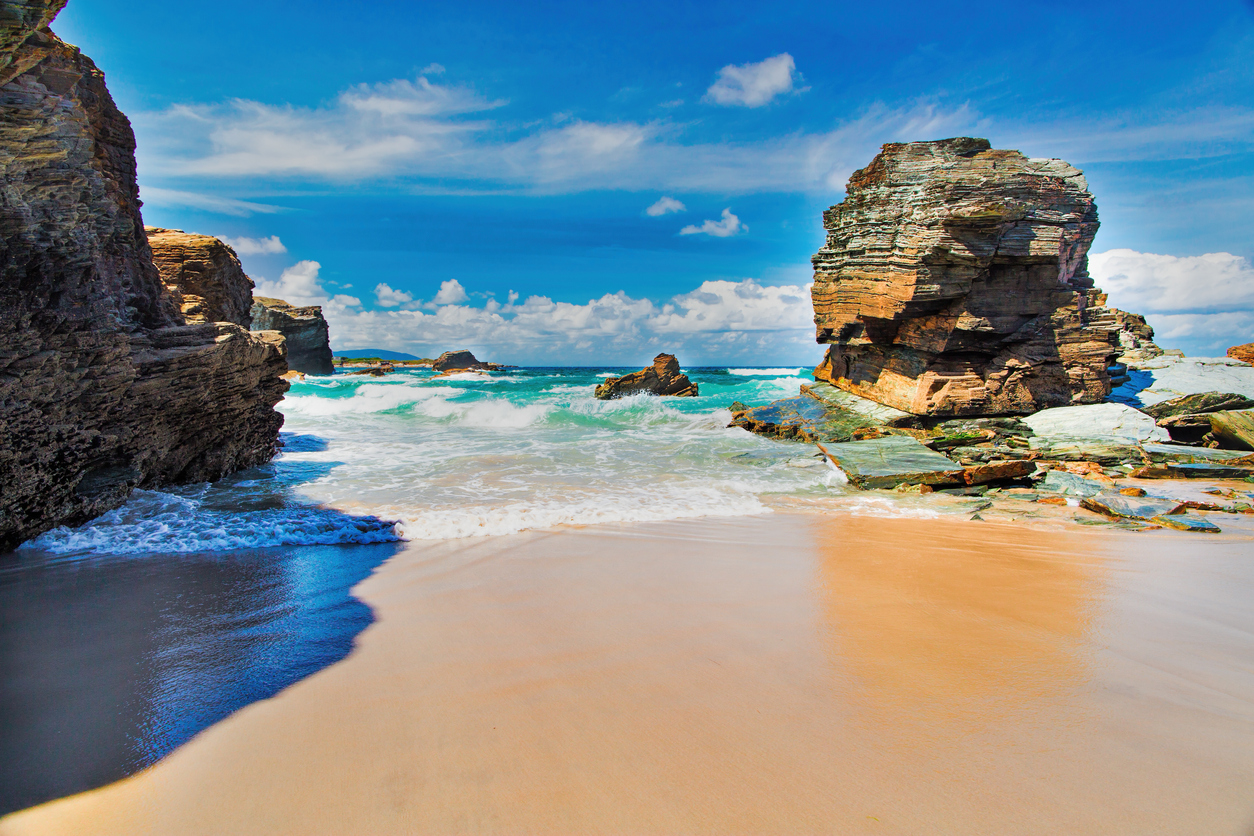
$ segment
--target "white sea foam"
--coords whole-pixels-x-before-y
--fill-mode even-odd
[[[767,376],[798,375],[807,370],[800,368],[768,368],[764,369],[744,368],[736,369],[728,368],[727,373],[731,375],[744,376]]]
[[[316,395],[306,395],[290,396],[281,403],[281,411],[313,417],[323,417],[347,414],[365,414],[383,412],[419,403],[426,400],[443,396],[459,394],[460,390],[450,387],[423,387],[401,384],[372,383],[360,385],[350,397],[329,398]]]
[[[393,522],[347,515],[331,509],[303,506],[291,506],[279,509],[234,511],[206,510],[199,498],[158,491],[136,490],[126,505],[77,528],[59,527],[43,534],[21,547],[63,555],[82,554],[129,554],[159,552],[183,553],[292,545],[318,545],[385,542],[399,539]]]

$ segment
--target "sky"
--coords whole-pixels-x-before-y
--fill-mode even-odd
[[[1084,170],[1102,216],[1090,268],[1116,306],[1148,315],[1162,346],[1213,356],[1254,333],[1254,0],[1179,3],[919,3],[543,2],[236,2],[173,4],[151,0],[71,0],[51,28],[94,59],[135,129],[145,222],[220,236],[232,243],[261,294],[324,307],[336,349],[385,348],[429,357],[449,348],[472,348],[481,359],[519,364],[640,365],[666,349],[687,365],[817,364],[808,293],[810,257],[823,243],[821,210],[843,199],[845,181],[887,142],[975,135],[1035,157],[1060,157]]]

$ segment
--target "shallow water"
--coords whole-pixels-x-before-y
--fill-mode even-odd
[[[796,394],[809,375],[803,368],[686,370],[702,391],[698,398],[630,397],[613,401],[596,401],[592,388],[608,375],[629,371],[611,368],[527,368],[484,376],[470,373],[436,379],[430,370],[402,370],[382,378],[354,375],[311,377],[294,385],[279,407],[286,417],[283,453],[272,463],[211,485],[137,493],[128,505],[79,528],[50,531],[24,548],[56,554],[174,552],[300,544],[361,543],[393,539],[434,540],[501,534],[560,525],[765,513],[767,496],[843,493],[837,477],[805,445],[779,444],[727,426],[733,401],[757,404]]]

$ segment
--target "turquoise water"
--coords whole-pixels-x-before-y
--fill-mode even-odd
[[[279,408],[285,415],[284,448],[273,463],[218,482],[163,491],[139,491],[127,505],[82,527],[50,531],[27,547],[63,554],[198,551],[284,545],[489,536],[560,525],[768,513],[771,497],[842,494],[839,477],[816,458],[812,446],[774,442],[728,426],[732,401],[756,405],[796,394],[810,373],[804,368],[760,369],[697,368],[685,370],[702,391],[698,398],[660,398],[644,395],[604,402],[593,398],[593,387],[605,377],[631,369],[605,368],[531,368],[436,378],[430,370],[401,370],[383,377],[348,375],[313,377],[294,384]]]

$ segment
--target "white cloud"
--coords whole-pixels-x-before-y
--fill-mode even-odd
[[[646,215],[653,217],[662,216],[674,212],[681,212],[686,211],[685,205],[676,199],[668,196],[664,196],[646,209]]]
[[[141,191],[141,199],[148,205],[155,206],[192,208],[215,213],[239,217],[247,217],[257,213],[271,214],[283,211],[280,207],[209,195],[192,192],[147,186],[142,186]]]
[[[1111,306],[1145,315],[1155,331],[1155,342],[1166,347],[1180,347],[1191,355],[1222,355],[1229,346],[1254,340],[1254,266],[1245,258],[1225,252],[1186,257],[1144,253],[1128,249],[1117,249],[1089,255],[1090,272],[1101,288],[1107,292]]]
[[[342,294],[328,295],[320,283],[319,279],[320,263],[310,260],[302,260],[284,270],[276,283],[259,277],[255,282],[254,296],[278,298],[297,306],[323,305],[325,314],[360,307],[361,303],[358,298]]]
[[[440,289],[433,300],[434,304],[439,305],[449,305],[464,302],[468,299],[467,293],[459,281],[454,279],[441,282]]]
[[[706,219],[700,226],[690,225],[683,227],[680,232],[681,235],[704,234],[720,238],[733,236],[743,231],[747,233],[748,227],[742,224],[737,216],[732,213],[728,207],[722,211],[722,219],[718,221]]]
[[[395,307],[412,302],[414,297],[410,293],[399,290],[395,290],[385,283],[379,283],[374,290],[377,302],[380,306],[387,307]]]
[[[265,238],[234,237],[218,236],[221,240],[233,248],[238,255],[286,254],[287,250],[276,234]]]
[[[446,68],[441,64],[433,62],[422,69],[419,73],[419,75],[442,75],[446,72]]]
[[[336,348],[387,348],[425,355],[454,346],[471,346],[484,357],[502,362],[571,364],[575,363],[640,362],[663,350],[679,352],[683,362],[815,363],[823,351],[815,344],[808,285],[764,286],[751,279],[739,281],[709,281],[660,305],[646,299],[636,299],[621,291],[575,305],[535,295],[518,304],[517,294],[511,292],[506,307],[491,300],[483,307],[444,303],[430,310],[357,310],[344,306],[325,309]]]
[[[728,106],[760,107],[768,103],[778,95],[793,90],[795,63],[790,53],[782,53],[759,62],[740,65],[728,65],[719,70],[716,82],[707,90],[706,99],[718,104]]]

